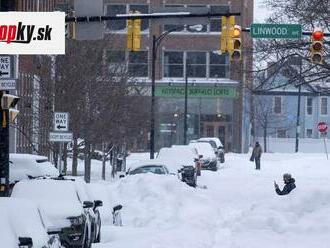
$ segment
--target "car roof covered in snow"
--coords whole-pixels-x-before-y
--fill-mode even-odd
[[[216,156],[214,150],[211,145],[212,144],[202,142],[199,142],[195,143],[190,143],[189,146],[196,148],[199,155],[203,155],[203,159],[209,159],[216,158]]]

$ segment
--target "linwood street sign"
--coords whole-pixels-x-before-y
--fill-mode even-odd
[[[54,115],[54,131],[60,131],[64,132],[68,131],[69,117],[69,113],[63,112],[55,112]]]
[[[49,135],[49,141],[52,142],[71,142],[73,138],[73,134],[72,133],[56,132],[50,132]]]
[[[300,39],[302,35],[302,26],[299,24],[257,24],[253,23],[251,27],[250,33],[252,38],[257,38],[286,39]]]

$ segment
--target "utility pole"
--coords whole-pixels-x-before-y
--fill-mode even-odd
[[[10,118],[9,113],[9,109],[2,105],[3,99],[5,94],[9,94],[9,91],[0,91],[0,148],[0,197],[9,196],[9,120]],[[15,9],[15,1],[7,0],[0,0],[0,11],[10,11]]]
[[[296,135],[295,150],[296,154],[299,150],[299,144],[300,126],[300,115],[301,97],[301,82],[299,83],[298,94],[298,101],[297,112],[296,129]],[[302,60],[300,57],[299,68],[299,77],[302,81],[302,75],[301,77],[302,71]]]
[[[187,118],[188,98],[188,73],[187,71],[188,67],[186,63],[185,78],[185,93],[184,110],[184,140],[183,144],[186,145],[187,143],[187,131],[188,127],[187,122]]]

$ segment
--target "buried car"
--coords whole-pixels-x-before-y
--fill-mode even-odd
[[[98,204],[91,201],[82,201],[73,181],[69,180],[37,179],[32,180],[24,180],[17,183],[14,188],[12,193],[12,197],[17,198],[27,198],[35,202],[43,215],[47,217],[44,223],[49,233],[58,232],[62,245],[66,247],[77,247],[90,248],[93,241],[92,224],[93,218],[89,209],[96,208]]]
[[[146,160],[144,161],[140,161],[136,163],[133,165],[131,165],[127,172],[128,175],[142,174],[145,173],[152,173],[161,175],[165,175],[169,174],[169,171],[166,166],[165,163],[155,160]]]
[[[200,156],[201,158],[200,160],[202,165],[202,169],[212,170],[213,171],[217,171],[218,167],[217,166],[217,158],[212,147],[209,143],[199,142],[192,142],[194,143],[190,143],[189,146],[195,148]]]
[[[222,143],[219,138],[213,137],[205,137],[198,139],[197,142],[208,142],[214,149],[216,153],[218,158],[220,161],[220,163],[224,163],[225,161],[225,152],[224,147]]]
[[[1,218],[0,233],[1,247],[9,248],[26,247],[55,248],[60,248],[61,244],[57,234],[48,235],[46,227],[44,223],[46,219],[39,210],[36,204],[29,200],[25,199],[5,198],[1,198],[0,203],[0,220]]]

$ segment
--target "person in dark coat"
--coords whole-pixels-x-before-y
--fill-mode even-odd
[[[260,160],[262,152],[263,152],[261,146],[258,141],[255,144],[255,148],[254,146],[253,150],[250,160],[253,161],[254,159],[256,166],[256,170],[260,170]]]
[[[285,195],[289,194],[292,190],[296,188],[295,181],[295,180],[290,174],[286,173],[283,176],[283,180],[285,185],[281,191],[279,188],[279,187],[275,181],[274,180],[274,184],[275,190],[278,195]]]

